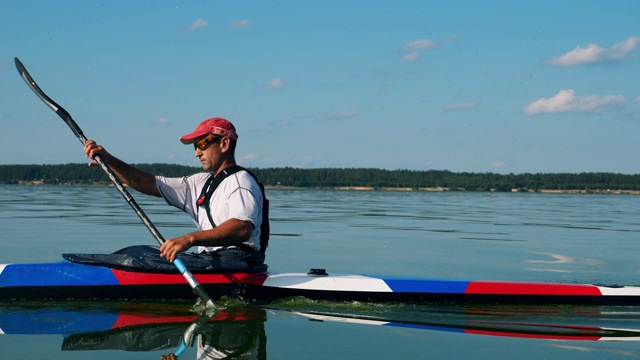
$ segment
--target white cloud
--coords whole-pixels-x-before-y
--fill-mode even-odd
[[[456,35],[450,35],[447,37],[447,41],[452,42],[457,42],[458,40],[458,36]]]
[[[478,103],[476,102],[464,102],[466,103],[450,104],[445,107],[448,110],[470,109],[477,107]]]
[[[620,42],[608,49],[604,49],[596,44],[589,44],[584,47],[578,46],[574,49],[558,57],[552,59],[548,61],[549,64],[559,66],[564,66],[566,67],[597,63],[623,60],[627,58],[631,52],[635,50],[640,43],[640,37],[629,37],[627,40]]]
[[[283,88],[284,86],[283,80],[280,78],[277,77],[267,81],[266,85],[267,89],[272,90],[279,90]]]
[[[193,24],[188,27],[189,31],[194,31],[203,27],[206,27],[208,24],[208,22],[201,18],[198,18]]]
[[[412,53],[405,55],[402,59],[403,62],[408,62],[415,61],[419,59],[419,54],[416,52],[412,52]]]
[[[523,109],[523,113],[527,115],[546,113],[575,112],[598,112],[607,107],[614,106],[619,106],[624,104],[624,95],[606,95],[602,96],[592,95],[576,95],[573,89],[562,90],[554,96],[550,98],[541,98],[534,102],[529,104]]]
[[[320,120],[334,120],[341,119],[350,118],[354,117],[358,115],[358,112],[354,110],[344,110],[346,111],[342,111],[331,113],[326,113],[320,114],[317,118]]]
[[[489,165],[490,168],[499,169],[505,168],[509,165],[507,162],[503,161],[497,161]]]
[[[155,120],[154,119],[154,124],[160,124],[162,125],[167,124],[169,123],[169,119],[165,117],[162,117]]]
[[[419,53],[420,51],[429,50],[436,46],[436,42],[429,39],[421,39],[413,41],[408,43],[403,46],[402,50],[410,53],[403,56],[402,59],[403,62],[411,62],[419,60],[420,56]]]
[[[255,154],[247,154],[240,157],[239,158],[240,162],[249,162],[254,160],[257,159],[258,156]]]
[[[253,26],[252,22],[248,20],[244,19],[242,20],[230,22],[228,26],[232,28],[244,28]]]
[[[432,49],[436,44],[435,42],[429,39],[420,39],[408,43],[402,48],[406,51],[416,51]]]

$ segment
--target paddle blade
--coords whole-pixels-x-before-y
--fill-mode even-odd
[[[33,79],[20,60],[16,57],[14,58],[16,67],[20,75],[32,91],[51,109],[63,119],[83,144],[86,140],[86,136],[85,138],[82,131],[66,110],[54,101],[42,91],[38,85]]]

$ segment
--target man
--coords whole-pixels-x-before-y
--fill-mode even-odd
[[[222,269],[234,269],[263,265],[266,243],[261,243],[261,230],[264,198],[262,190],[254,176],[242,168],[236,166],[235,151],[238,136],[234,125],[226,119],[217,117],[205,120],[197,126],[194,131],[181,137],[180,141],[185,144],[193,144],[196,156],[200,161],[205,172],[179,178],[170,178],[154,175],[133,167],[113,156],[93,140],[88,140],[84,146],[85,155],[91,159],[99,155],[124,183],[145,194],[162,197],[170,204],[188,213],[198,226],[199,230],[166,241],[160,248],[160,256],[172,262],[178,254],[196,245],[200,253],[208,253],[213,266]],[[93,161],[89,165],[94,167],[98,163]],[[216,186],[216,180],[221,182]]]

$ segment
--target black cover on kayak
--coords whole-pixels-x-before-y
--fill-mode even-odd
[[[171,273],[178,273],[176,266],[160,256],[159,246],[137,245],[118,250],[112,254],[62,254],[63,258],[69,261],[82,264],[100,266],[124,270],[148,272]],[[255,273],[266,272],[268,267],[264,263],[264,254],[259,252],[240,249],[226,249],[220,251],[200,254],[184,252],[180,254],[180,258],[189,271],[193,273],[219,273],[233,271],[241,271]]]

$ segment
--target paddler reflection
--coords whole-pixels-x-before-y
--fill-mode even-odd
[[[219,359],[266,359],[266,334],[264,324],[266,320],[266,312],[261,308],[242,308],[240,309],[227,309],[211,314],[204,314],[190,325],[185,331],[182,337],[181,343],[177,350],[170,354],[161,356],[161,360],[175,360],[185,352],[189,346],[197,347],[196,360]],[[186,358],[186,355],[181,357]]]

